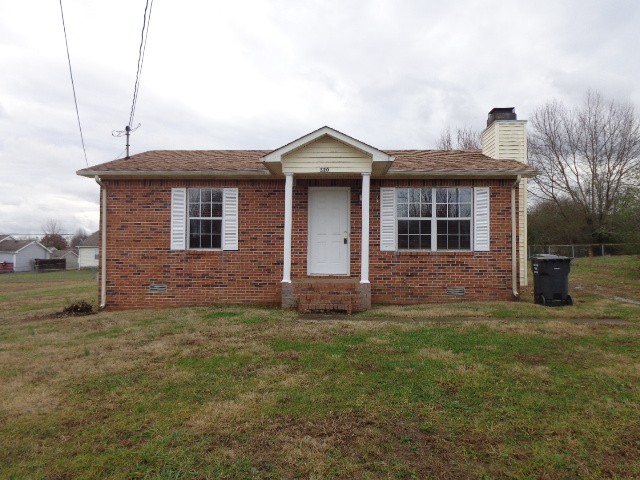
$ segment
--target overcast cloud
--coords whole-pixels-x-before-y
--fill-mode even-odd
[[[433,148],[444,126],[484,127],[487,112],[494,106],[515,106],[520,119],[526,119],[535,107],[554,97],[572,105],[581,101],[587,89],[596,89],[606,96],[640,105],[640,1],[511,1],[341,0],[155,1],[135,119],[143,125],[132,135],[132,153],[155,149],[182,149],[275,148],[326,124],[379,148]],[[39,233],[47,218],[59,219],[70,233],[81,227],[93,232],[98,226],[98,187],[92,180],[75,176],[75,170],[85,167],[73,102],[58,2],[39,0],[24,2],[0,0],[0,233]],[[145,0],[64,0],[65,20],[89,165],[112,160],[124,150],[124,139],[111,137],[111,130],[122,130],[129,118]]]

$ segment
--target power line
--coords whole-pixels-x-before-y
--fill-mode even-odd
[[[68,61],[69,70],[73,93],[75,107],[82,146],[84,154],[85,162],[88,168],[88,163],[85,145],[81,123],[79,113],[74,80],[72,70],[68,43],[65,23],[62,2],[62,0],[60,0],[60,5],[63,28],[65,40],[66,50]]]
[[[132,104],[128,126],[131,127],[133,123],[137,102],[139,87],[146,46],[150,24],[152,9],[153,5],[153,1],[146,0],[143,23],[141,34],[141,39],[139,49],[139,54],[136,77],[132,102]]]

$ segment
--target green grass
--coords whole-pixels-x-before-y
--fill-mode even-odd
[[[63,306],[64,298],[75,298],[78,290],[95,295],[95,276],[70,271],[54,285],[42,275],[0,276],[0,294],[16,294],[9,306],[2,305],[0,327],[0,478],[426,478],[430,477],[471,478],[632,478],[640,476],[640,422],[637,411],[640,400],[640,307],[620,305],[592,294],[581,296],[582,303],[570,308],[543,308],[525,301],[414,307],[416,321],[408,307],[388,311],[383,319],[361,316],[316,320],[298,319],[295,313],[269,309],[231,307],[109,312],[78,318],[45,317]],[[586,316],[592,310],[629,319],[624,325],[556,321],[543,315]],[[441,308],[454,312],[445,323],[425,316]],[[32,293],[61,289],[60,298]],[[20,308],[37,304],[36,314],[24,315]],[[475,314],[476,321],[456,321],[454,317]]]

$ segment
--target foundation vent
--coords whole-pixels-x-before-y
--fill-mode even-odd
[[[447,295],[454,296],[464,296],[465,294],[465,288],[463,287],[451,287],[447,288]]]
[[[149,293],[166,293],[167,289],[167,285],[165,284],[150,284],[149,289]]]

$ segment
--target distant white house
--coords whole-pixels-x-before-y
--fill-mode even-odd
[[[50,258],[55,259],[65,259],[66,263],[66,270],[75,270],[79,268],[79,255],[74,250],[70,249],[63,250],[52,250]]]
[[[0,241],[0,263],[9,263],[13,265],[12,271],[19,272],[32,271],[34,268],[34,259],[50,259],[50,250],[35,240],[16,240],[11,237],[4,236]]]
[[[99,231],[92,234],[83,241],[78,247],[78,268],[82,269],[87,268],[98,268],[99,252],[98,247],[99,235]]]

